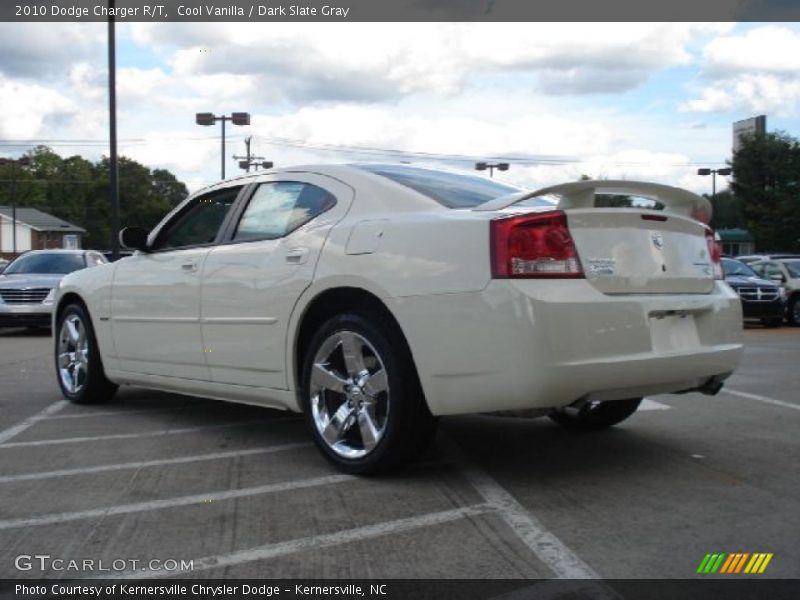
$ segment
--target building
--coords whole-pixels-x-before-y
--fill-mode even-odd
[[[0,206],[0,258],[12,259],[21,253],[29,250],[44,249],[81,249],[81,239],[85,229],[34,208],[17,207],[16,212],[16,254],[14,250],[14,230],[11,206]]]
[[[754,238],[747,230],[739,228],[733,228],[731,229],[718,229],[716,233],[718,234],[721,248],[723,254],[729,256],[749,255],[754,253],[755,249]]]

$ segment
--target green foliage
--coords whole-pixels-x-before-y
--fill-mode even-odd
[[[82,245],[86,248],[108,249],[111,244],[110,219],[110,183],[108,158],[93,163],[79,156],[62,158],[45,146],[38,146],[27,154],[31,161],[30,166],[16,169],[17,188],[16,192],[17,206],[36,208],[87,229]],[[187,187],[167,170],[149,168],[131,159],[121,157],[119,161],[120,226],[135,225],[151,228],[168,212],[188,195]],[[11,165],[0,166],[0,204],[10,204]]]
[[[713,208],[713,213],[712,220],[710,224],[714,230],[720,229],[747,228],[744,220],[743,211],[743,204],[741,198],[737,197],[729,190],[725,190],[717,193],[715,198],[711,198],[709,194],[704,195],[711,201]]]
[[[740,203],[745,227],[753,234],[759,251],[800,251],[800,143],[797,139],[781,132],[758,136],[751,136],[743,140],[743,145],[735,155],[732,162],[734,177],[731,187],[736,198]]]

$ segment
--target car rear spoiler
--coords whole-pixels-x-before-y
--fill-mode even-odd
[[[614,195],[627,195],[656,200],[665,206],[663,211],[693,218],[707,224],[711,220],[712,210],[711,204],[706,198],[680,188],[656,183],[621,180],[586,180],[547,187],[531,192],[523,192],[499,197],[482,204],[475,208],[476,211],[491,211],[504,209],[529,198],[552,195],[560,197],[557,208],[562,209],[595,207],[595,194]]]

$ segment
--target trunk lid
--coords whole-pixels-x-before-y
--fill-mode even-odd
[[[669,293],[706,294],[712,291],[714,283],[714,271],[705,236],[707,228],[699,222],[682,216],[632,209],[594,209],[566,210],[568,225],[581,261],[587,281],[604,294],[660,294]]]

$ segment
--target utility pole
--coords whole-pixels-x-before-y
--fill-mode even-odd
[[[240,156],[234,155],[233,158],[239,160],[239,167],[249,173],[252,165],[257,171],[259,167],[266,169],[270,169],[275,165],[270,161],[265,161],[264,157],[251,155],[251,146],[252,136],[248,136],[244,141],[246,146],[246,156]]]
[[[11,171],[10,197],[12,210],[12,253],[17,254],[17,230],[16,207],[17,172],[18,167],[30,165],[30,159],[24,156],[18,159],[0,159],[0,165],[11,165]]]
[[[119,257],[119,191],[118,168],[117,139],[116,90],[115,24],[115,20],[111,15],[113,11],[109,10],[108,24],[108,76],[109,98],[109,129],[110,152],[109,157],[110,177],[111,215],[111,245],[112,261],[116,261]],[[115,0],[109,0],[109,9],[114,8]]]

